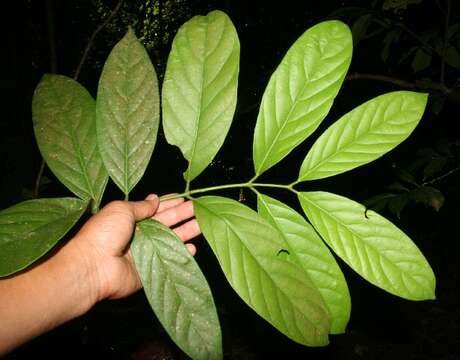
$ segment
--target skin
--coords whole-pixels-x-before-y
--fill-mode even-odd
[[[113,201],[86,222],[77,234],[48,259],[19,274],[0,280],[0,357],[16,347],[41,334],[85,313],[101,300],[122,298],[134,293],[141,288],[140,279],[134,265],[129,246],[135,227],[135,222],[151,217],[172,228],[184,242],[193,238],[201,233],[194,216],[192,203],[181,198],[160,202],[156,195],[152,194],[142,201]],[[197,250],[193,244],[185,244],[193,256]],[[174,227],[178,222],[182,225]]]

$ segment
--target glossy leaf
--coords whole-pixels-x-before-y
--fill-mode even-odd
[[[173,231],[155,220],[149,219],[138,223],[131,249],[136,267],[138,271],[147,297],[155,313],[165,329],[177,345],[193,359],[222,359],[221,333],[216,310],[211,292],[205,278],[195,261],[182,242]]]
[[[112,50],[104,66],[98,87],[97,104],[97,131],[98,143],[103,160],[110,176],[121,190],[127,195],[137,183],[144,173],[151,156],[155,144],[159,122],[159,90],[155,71],[144,48],[134,35],[133,31],[129,29],[126,35]]]
[[[205,236],[216,256],[230,284],[242,299],[256,312],[288,337],[301,344],[312,346],[327,345],[330,325],[328,313],[320,294],[303,269],[293,262],[286,260],[288,245],[278,231],[251,209],[234,200],[216,196],[207,196],[194,200],[196,217]]]
[[[301,166],[299,177],[300,181],[319,179],[342,173],[368,163],[376,159],[391,150],[407,138],[417,125],[423,114],[427,100],[427,94],[404,91],[396,91],[379,96],[359,106],[342,117],[331,126],[319,137],[310,150]]]
[[[94,199],[93,208],[98,208],[108,179],[108,174],[103,165],[101,157],[97,148],[96,129],[96,118],[95,101],[83,86],[72,79],[61,75],[54,75],[48,74],[42,78],[34,93],[32,107],[35,136],[42,155],[49,167],[59,180],[81,199],[87,200]]]
[[[163,118],[163,126],[168,143],[178,146],[188,161],[188,167],[183,176],[188,182],[192,180],[204,170],[216,154],[223,143],[232,121],[236,105],[239,64],[239,52],[240,48],[238,36],[234,27],[227,15],[220,11],[212,11],[206,16],[196,16],[184,24],[179,30],[173,42],[167,65],[162,92]]]
[[[0,276],[7,276],[24,269],[44,255],[68,232],[81,216],[87,207],[87,202],[74,198],[56,198],[54,199],[40,199],[25,201],[0,211]]]
[[[329,311],[331,318],[331,334],[343,333],[350,318],[351,302],[349,291],[343,274],[330,251],[310,224],[297,212],[280,201],[258,193],[258,213],[279,231],[288,245],[288,250],[291,259],[302,267],[319,291]]]
[[[260,174],[277,163],[312,133],[328,113],[340,88],[349,66],[352,54],[352,39],[350,29],[340,21],[326,21],[314,26],[306,31],[291,47],[272,76],[263,95],[254,135],[253,151],[254,163],[256,175]]]
[[[386,219],[371,210],[367,210],[364,206],[346,198],[326,192],[301,192],[298,197],[307,216],[316,229],[336,254],[369,282],[395,295],[411,300],[435,299],[435,277],[431,268],[423,255],[407,235]]]

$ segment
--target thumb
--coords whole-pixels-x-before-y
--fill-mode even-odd
[[[130,202],[135,219],[137,221],[153,216],[156,212],[158,208],[160,201],[157,195],[151,193],[145,200],[141,201]]]

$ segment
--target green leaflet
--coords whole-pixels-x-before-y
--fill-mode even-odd
[[[360,204],[346,198],[328,192],[301,192],[298,197],[308,218],[335,253],[369,282],[395,295],[411,300],[435,299],[435,277],[431,268],[422,254],[412,241],[399,229],[393,224],[372,210],[368,210]]]
[[[49,167],[59,180],[65,185],[76,195],[84,200],[94,199],[93,209],[98,209],[108,179],[108,175],[97,148],[96,129],[96,119],[95,102],[85,88],[75,81],[65,76],[48,74],[43,76],[34,93],[32,107],[35,136],[42,155]]]
[[[220,11],[212,11],[206,16],[196,16],[184,24],[179,30],[174,39],[168,61],[162,91],[163,123],[164,130],[167,140],[170,144],[178,146],[189,163],[188,168],[184,175],[185,180],[189,183],[204,170],[216,154],[223,143],[232,121],[236,105],[240,47],[237,33],[231,21],[226,14]]]
[[[323,298],[331,316],[331,326],[330,333],[335,334],[344,333],[350,317],[351,307],[351,301],[350,296],[346,282],[342,272],[330,251],[309,223],[297,212],[278,200],[274,199],[262,194],[258,193],[258,213],[272,225],[279,230],[288,245],[288,250],[290,254],[290,258],[298,264],[304,269],[319,291]]]
[[[143,175],[152,154],[156,139],[159,122],[159,93],[156,73],[144,48],[134,35],[133,31],[129,29],[126,35],[112,50],[104,66],[99,83],[97,99],[97,133],[98,143],[102,158],[110,176],[117,185],[127,196]]]
[[[345,115],[332,125],[319,137],[310,150],[302,164],[299,175],[299,181],[319,179],[339,174],[375,160],[395,147],[407,138],[417,125],[423,114],[427,100],[427,94],[404,91],[397,91],[388,93],[377,97],[357,107]]]
[[[26,201],[0,211],[0,276],[7,276],[24,269],[48,252],[70,229],[78,220],[86,209],[87,202],[74,198],[56,198],[54,199],[39,199]]]
[[[318,24],[307,30],[294,44],[289,50],[272,76],[263,95],[254,135],[253,151],[254,163],[256,175],[260,174],[277,163],[312,133],[319,125],[329,111],[340,88],[349,66],[352,54],[352,39],[350,30],[345,24],[339,21],[327,21]]]
[[[262,317],[287,336],[298,343],[311,346],[327,345],[330,325],[328,313],[321,295],[303,270],[296,264],[287,260],[284,253],[289,246],[278,231],[251,209],[233,200],[227,198],[214,196],[206,196],[194,200],[196,217],[205,236],[216,256],[229,282],[241,298]]]
[[[220,327],[212,295],[206,280],[197,264],[182,242],[172,230],[153,219],[149,219],[138,223],[131,249],[136,267],[138,271],[147,297],[155,313],[165,329],[177,345],[193,359],[222,359],[222,344]]]

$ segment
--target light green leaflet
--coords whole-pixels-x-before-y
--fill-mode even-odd
[[[127,196],[143,175],[152,154],[156,139],[159,122],[159,93],[156,73],[144,48],[134,35],[133,31],[129,29],[126,35],[112,50],[104,66],[99,83],[97,99],[97,133],[98,143],[102,158],[110,176],[117,185]]]
[[[319,125],[328,113],[340,88],[351,61],[352,51],[352,39],[350,30],[344,23],[337,21],[327,21],[318,24],[307,30],[294,44],[289,50],[271,77],[262,99],[254,135],[253,151],[254,163],[256,175],[260,174],[277,163],[312,133]]]
[[[298,197],[307,216],[316,229],[336,254],[369,282],[395,295],[411,300],[435,299],[435,277],[432,270],[423,255],[411,240],[398,228],[380,215],[349,199],[328,192],[301,192]]]
[[[27,267],[45,254],[65,235],[81,216],[87,207],[87,202],[74,198],[56,198],[54,199],[39,199],[26,201],[0,211],[0,276],[10,275]]]
[[[239,296],[255,311],[280,331],[296,342],[310,346],[327,345],[330,326],[329,316],[322,297],[302,268],[286,259],[283,253],[288,249],[288,245],[279,232],[254,211],[238,202],[227,198],[215,196],[206,196],[193,200],[196,216],[204,235],[217,257],[226,277]]]
[[[201,173],[211,161],[222,145],[231,124],[236,105],[240,47],[237,33],[231,21],[226,14],[220,11],[212,11],[206,16],[196,16],[184,24],[179,30],[174,39],[168,61],[162,91],[163,125],[168,143],[178,146],[189,163],[184,178],[188,183]]]
[[[427,94],[405,91],[396,91],[379,96],[359,106],[342,117],[325,131],[314,144],[307,155],[301,167],[299,177],[300,181],[319,179],[339,174],[375,160],[395,147],[407,138],[417,125],[423,114],[427,100]]]
[[[177,345],[193,359],[222,359],[222,344],[220,327],[212,295],[206,280],[197,264],[182,242],[172,230],[153,219],[149,219],[138,223],[131,249],[136,267],[138,271],[147,297],[155,313],[165,329]]]
[[[35,136],[42,155],[49,167],[59,180],[65,185],[76,195],[82,199],[87,200],[93,199],[93,210],[98,208],[108,179],[108,175],[97,148],[96,131],[96,119],[95,102],[89,93],[79,83],[65,76],[49,74],[42,78],[34,93],[32,107]]]
[[[351,302],[349,291],[343,274],[330,251],[309,223],[298,213],[283,203],[266,195],[258,193],[258,213],[272,225],[279,230],[288,245],[289,258],[301,266],[308,275],[318,289],[324,300],[331,316],[331,334],[337,334],[345,332],[346,326],[350,318]]]

